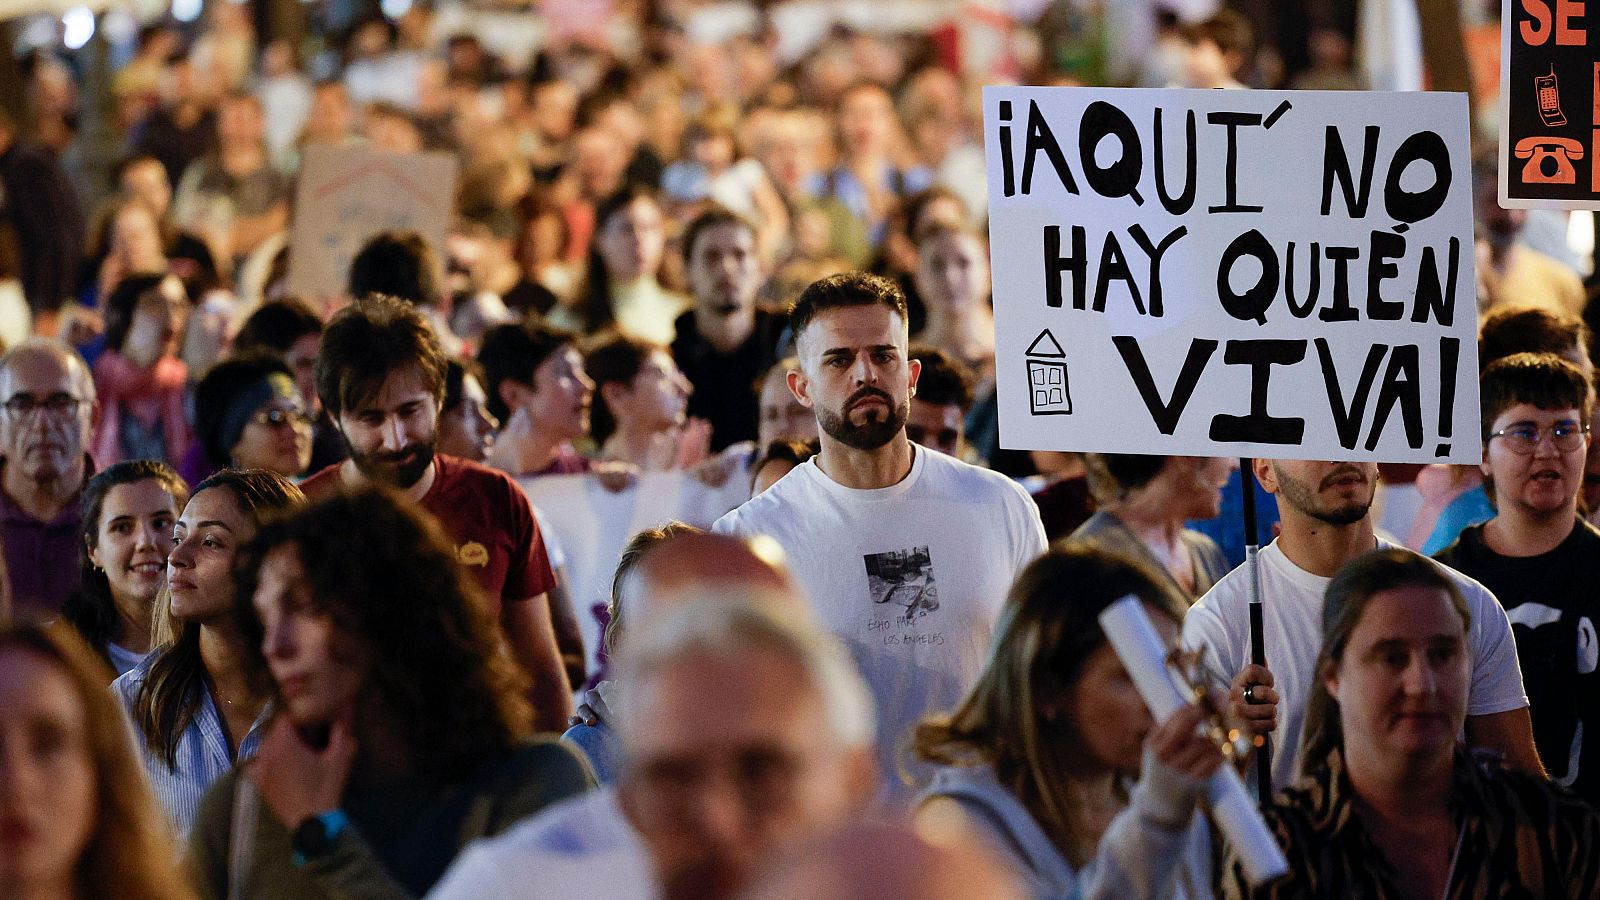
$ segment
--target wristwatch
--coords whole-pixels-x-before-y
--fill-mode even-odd
[[[348,823],[348,818],[342,810],[335,809],[306,818],[295,829],[291,836],[291,847],[294,853],[294,861],[297,866],[303,866],[309,861],[327,852]]]

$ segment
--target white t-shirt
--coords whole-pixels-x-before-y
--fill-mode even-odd
[[[846,642],[872,692],[879,715],[878,750],[891,800],[911,799],[897,774],[908,762],[902,753],[910,729],[926,714],[952,710],[975,682],[987,654],[995,621],[1016,575],[1046,548],[1045,534],[1035,504],[1022,488],[1004,476],[916,446],[910,474],[897,485],[875,490],[851,489],[834,482],[811,460],[797,467],[768,490],[715,522],[713,531],[744,536],[768,534],[783,547],[788,564],[824,625]]]
[[[658,894],[647,851],[621,811],[613,788],[602,788],[562,802],[496,836],[477,840],[464,849],[428,895],[429,900],[483,900],[487,898],[514,898],[562,900],[649,900]]]
[[[1272,734],[1272,779],[1275,790],[1299,779],[1299,754],[1316,661],[1321,651],[1324,592],[1332,579],[1307,572],[1289,560],[1274,541],[1259,552],[1266,661],[1280,696],[1277,730]],[[1441,566],[1456,582],[1473,617],[1468,637],[1471,677],[1467,714],[1473,716],[1500,713],[1528,706],[1508,617],[1496,597],[1480,583],[1446,566]],[[1234,676],[1250,661],[1248,566],[1239,566],[1190,608],[1183,626],[1183,644],[1204,653],[1203,665],[1214,686],[1226,692]],[[1385,548],[1397,546],[1379,539],[1377,546]]]

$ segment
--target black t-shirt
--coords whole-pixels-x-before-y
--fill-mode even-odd
[[[759,310],[755,311],[755,326],[749,338],[731,354],[723,355],[697,333],[693,310],[680,315],[675,324],[677,336],[671,348],[674,359],[694,387],[687,409],[690,416],[704,418],[712,424],[712,450],[718,451],[738,441],[753,440],[758,436],[759,406],[756,380],[777,361],[777,342],[784,325],[784,319]]]
[[[1535,741],[1545,767],[1552,778],[1592,803],[1600,803],[1600,734],[1584,734],[1600,727],[1600,681],[1596,622],[1600,620],[1600,530],[1579,519],[1569,537],[1551,551],[1534,557],[1506,557],[1485,546],[1482,524],[1467,528],[1457,541],[1435,558],[1486,585],[1509,613],[1526,690],[1529,698]]]

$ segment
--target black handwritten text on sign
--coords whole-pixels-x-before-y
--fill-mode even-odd
[[[1465,97],[1459,95],[994,88],[984,91],[1002,445],[1016,448],[1407,461],[1476,460],[1475,306]]]

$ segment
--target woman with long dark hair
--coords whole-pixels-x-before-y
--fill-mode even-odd
[[[529,741],[533,713],[525,699],[525,677],[511,660],[477,591],[437,522],[389,491],[368,490],[336,496],[261,529],[236,566],[235,615],[246,649],[244,663],[277,710],[255,759],[221,779],[203,805],[190,844],[206,896],[241,898],[316,896],[337,891],[369,896],[420,896],[429,890],[463,845],[592,786],[592,776],[571,750],[551,740]]]
[[[166,583],[166,559],[173,546],[173,526],[188,497],[188,486],[170,466],[148,459],[115,464],[91,478],[84,487],[82,502],[82,554],[80,580],[61,613],[120,676],[133,668],[152,650],[154,606]]]
[[[595,216],[595,229],[587,256],[584,281],[574,307],[559,307],[552,311],[551,322],[591,335],[613,327],[625,335],[661,345],[670,345],[675,335],[675,320],[688,306],[687,299],[664,288],[658,279],[665,256],[666,230],[665,216],[654,193],[643,187],[629,186],[598,204]]]
[[[1031,563],[1016,580],[996,627],[988,661],[976,685],[953,713],[924,721],[914,736],[915,756],[939,766],[923,796],[919,816],[936,817],[954,812],[1016,869],[1041,897],[1096,896],[1195,898],[1211,896],[1210,829],[1194,809],[1208,779],[1223,759],[1217,744],[1195,733],[1203,714],[1193,705],[1155,723],[1099,625],[1099,614],[1125,596],[1139,597],[1165,640],[1176,641],[1184,604],[1157,574],[1141,563],[1089,546],[1059,545]]]
[[[174,546],[167,560],[167,602],[157,608],[157,632],[164,645],[111,685],[131,713],[153,788],[178,830],[187,832],[197,813],[201,797],[213,781],[256,750],[266,695],[247,677],[241,658],[246,650],[232,615],[233,591],[232,565],[239,548],[253,536],[265,517],[305,503],[300,490],[282,476],[263,470],[224,470],[199,483],[174,527]]]
[[[108,672],[92,651],[69,627],[22,624],[0,628],[0,823],[0,896],[33,900],[80,900],[105,897],[121,900],[184,900],[193,896],[178,871],[177,856],[128,740],[124,717],[104,687]]]

